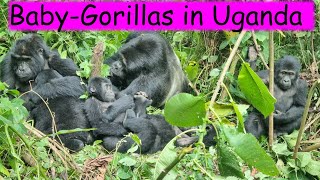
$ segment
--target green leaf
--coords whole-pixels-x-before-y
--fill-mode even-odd
[[[293,153],[289,151],[287,147],[287,144],[285,143],[276,143],[272,146],[272,150],[278,155],[283,155],[288,156],[292,154]]]
[[[203,118],[205,117],[206,113],[205,107],[205,103],[202,97],[196,97],[190,94],[185,93],[181,93],[174,96],[170,99],[169,99],[165,105],[164,111],[165,119],[171,124],[176,126],[185,127],[190,127],[200,125],[203,123]]]
[[[211,70],[209,74],[209,76],[214,77],[215,77],[219,76],[220,72],[221,71],[217,68],[215,68]]]
[[[199,68],[199,64],[197,62],[193,61],[191,61],[185,69],[187,76],[190,81],[193,81],[197,76]]]
[[[268,156],[266,152],[262,149],[257,140],[252,134],[248,134],[238,133],[234,129],[224,126],[222,126],[223,131],[231,147],[233,147],[236,154],[248,164],[248,165],[256,167],[259,171],[267,175],[274,176],[278,175],[280,173],[279,172],[275,164],[275,163],[270,156]]]
[[[262,42],[268,39],[269,35],[268,32],[264,31],[257,31],[256,33],[255,31],[256,38],[257,40]]]
[[[234,114],[235,114],[234,108],[232,104],[230,103],[216,103],[218,102],[214,103],[213,108],[214,109],[216,114],[221,118],[222,117],[228,116]],[[238,106],[239,112],[240,112],[242,116],[243,115],[246,113],[247,113],[247,109],[249,108],[249,105],[241,104],[236,105]]]
[[[68,58],[67,57],[67,51],[65,49],[61,54],[61,58],[64,59]]]
[[[238,78],[239,87],[249,102],[251,104],[258,110],[266,117],[271,114],[274,110],[274,105],[276,101],[276,99],[271,95],[266,86],[260,78],[250,67],[248,63],[242,63],[242,65]]]
[[[177,157],[178,159],[178,154],[175,148],[174,143],[176,140],[176,138],[174,138],[168,143],[162,151],[159,157],[155,166],[154,173],[154,178],[152,179],[157,179],[157,178],[165,168],[171,164]],[[176,168],[177,167],[174,167],[168,172],[164,179],[176,179],[177,175],[178,175]]]
[[[125,171],[123,170],[125,169],[120,168],[119,170],[118,168],[117,175],[120,179],[128,179],[132,177],[133,176],[129,173]]]
[[[110,75],[110,68],[107,64],[103,64],[101,68],[101,77],[106,77]]]
[[[184,34],[186,33],[182,31],[179,31],[175,33],[173,37],[173,42],[181,42],[185,36]]]
[[[310,174],[314,176],[317,176],[320,180],[320,161],[317,161],[314,160],[310,161],[306,167],[306,171]]]
[[[299,152],[298,155],[298,159],[300,163],[300,167],[305,167],[312,161],[311,154],[310,152]]]
[[[132,139],[136,144],[141,145],[141,141],[139,137],[138,136],[138,135],[130,133],[131,134],[129,134]]]
[[[9,177],[10,175],[10,174],[6,167],[2,164],[1,159],[0,161],[0,172]]]
[[[241,132],[245,132],[244,129],[244,120],[242,115],[239,110],[238,105],[234,102],[232,101],[231,103],[233,107],[235,112],[238,119],[238,131]]]
[[[225,47],[229,45],[229,41],[227,40],[224,41],[220,44],[219,49],[220,50],[224,49]]]
[[[218,142],[217,147],[218,159],[218,163],[219,171],[222,176],[236,176],[243,179],[244,177],[244,176],[240,167],[238,158],[235,155],[227,146],[220,142]]]
[[[216,56],[211,56],[208,58],[208,62],[211,63],[215,62],[216,60],[217,62],[218,56],[214,55]]]
[[[119,164],[120,163],[125,166],[133,166],[138,162],[136,160],[131,158],[127,156],[128,157],[122,158],[124,159],[119,160]]]

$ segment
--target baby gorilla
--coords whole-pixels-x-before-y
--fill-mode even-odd
[[[131,132],[136,133],[141,141],[141,146],[138,152],[145,154],[154,153],[158,151],[163,149],[166,144],[172,139],[174,138],[176,134],[174,128],[168,123],[166,121],[163,116],[159,115],[151,115],[146,113],[146,107],[152,104],[152,100],[148,100],[146,93],[142,92],[138,92],[134,95],[134,99],[135,107],[132,109],[128,109],[126,113],[127,115],[123,122],[123,126]],[[126,152],[130,148],[131,148],[134,142],[131,138],[125,138],[126,142],[121,143],[118,149],[119,152]],[[121,139],[117,139],[106,137],[104,140],[104,145],[106,149],[115,149],[117,142]]]
[[[274,129],[275,137],[283,134],[290,133],[299,128],[304,109],[306,103],[307,95],[307,83],[304,79],[299,79],[299,74],[301,67],[299,60],[292,56],[284,56],[283,58],[277,61],[275,65],[274,88],[274,95],[277,100],[275,105],[274,118]],[[247,132],[251,133],[258,138],[262,135],[267,135],[269,124],[268,118],[265,119],[262,114],[256,110],[249,114],[247,119],[245,125]],[[268,84],[269,80],[269,72],[265,70],[257,72],[264,83]]]
[[[158,115],[150,115],[146,114],[146,107],[150,105],[152,101],[148,99],[146,94],[142,92],[138,92],[133,97],[129,95],[116,99],[110,80],[105,78],[96,77],[89,80],[88,90],[91,97],[86,101],[85,111],[90,122],[93,127],[98,129],[94,131],[95,138],[103,139],[103,146],[108,150],[113,150],[116,148],[117,144],[128,132],[132,132],[138,135],[141,140],[142,144],[140,149],[141,153],[153,153],[160,150],[175,136],[175,132],[172,126],[168,124],[162,116]],[[135,142],[130,138],[125,138],[126,142],[121,143],[118,149],[119,152],[126,152]]]
[[[87,89],[90,97],[86,100],[84,109],[87,118],[93,128],[98,128],[93,133],[94,137],[98,139],[102,139],[106,136],[122,137],[128,133],[126,129],[123,126],[123,121],[126,117],[126,110],[134,107],[134,102],[132,96],[124,96],[118,99],[115,99],[117,89],[112,85],[110,80],[106,78],[94,77],[89,80]]]

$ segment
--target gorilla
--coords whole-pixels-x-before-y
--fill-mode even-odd
[[[180,92],[189,92],[188,80],[183,71],[179,60],[170,45],[160,34],[152,32],[136,32],[130,34],[121,48],[112,56],[105,61],[111,68],[111,77],[110,78],[112,83],[122,91],[117,95],[121,96],[125,94],[132,95],[139,91],[144,92],[149,95],[149,98],[153,100],[152,105],[156,107],[162,107],[168,98]]]
[[[59,97],[48,99],[48,105],[51,111],[54,112],[54,118],[57,130],[69,130],[79,128],[85,129],[90,127],[90,125],[86,118],[83,110],[84,106],[84,102],[77,97],[73,97]],[[46,134],[52,133],[53,127],[52,118],[50,113],[45,103],[41,102],[34,107],[31,111],[31,116],[35,122],[35,127],[41,131]],[[68,148],[74,151],[78,151],[82,149],[85,144],[89,144],[93,141],[91,133],[82,131],[77,132],[59,135],[59,137],[64,145]],[[36,78],[34,83],[35,87],[42,86],[47,83],[58,80],[64,77],[56,71],[52,69],[45,69],[38,74]]]
[[[126,129],[123,126],[123,121],[126,117],[126,110],[134,107],[134,101],[132,96],[124,96],[118,99],[115,98],[116,94],[116,91],[109,79],[105,78],[98,77],[94,77],[89,80],[87,89],[89,94],[89,98],[85,101],[85,105],[84,109],[87,118],[93,128],[97,128],[97,130],[93,131],[94,138],[101,139],[107,136],[111,136],[122,137],[128,133]]]
[[[274,118],[274,131],[275,137],[283,134],[290,133],[299,128],[304,109],[306,103],[307,95],[307,82],[304,80],[299,78],[299,74],[301,67],[300,63],[295,57],[291,56],[284,56],[283,58],[277,61],[275,65],[274,88],[274,95],[277,100],[275,105]],[[262,135],[267,135],[269,124],[268,118],[265,119],[262,114],[255,110],[249,114],[245,122],[245,127],[247,132],[251,133],[258,138]],[[257,73],[264,82],[264,83],[268,84],[269,80],[269,72],[266,70],[264,70]]]
[[[103,139],[103,146],[109,151],[116,149],[118,142],[126,135],[130,132],[137,134],[142,143],[140,149],[140,153],[153,153],[162,149],[171,139],[175,137],[175,132],[172,126],[166,122],[163,116],[159,115],[150,115],[146,113],[146,107],[152,104],[152,100],[148,100],[146,93],[142,92],[137,92],[134,96],[130,95],[120,97],[119,99],[115,99],[115,93],[113,92],[112,83],[108,78],[95,77],[89,80],[88,87],[90,98],[85,103],[85,110],[87,117],[93,127],[98,129],[94,131],[94,136],[99,139]],[[121,143],[118,149],[119,152],[126,152],[135,142],[130,138],[125,138],[126,142]]]
[[[17,40],[0,64],[0,80],[8,84],[10,88],[14,88],[23,93],[30,90],[30,81],[33,90],[39,94],[43,99],[47,99],[50,107],[54,113],[58,130],[80,128],[88,128],[88,124],[84,118],[83,109],[83,102],[77,99],[85,92],[85,88],[81,84],[80,78],[76,77],[75,75],[78,68],[72,60],[68,59],[62,59],[58,53],[50,51],[50,49],[39,35],[35,34],[28,34]],[[37,95],[33,93],[29,93],[22,97],[25,101],[25,105],[30,112],[31,116],[36,120],[35,124],[37,128],[45,133],[52,133],[51,128],[52,124],[51,117],[45,105]],[[74,133],[67,135],[62,135],[62,141],[67,147],[73,150],[80,150],[90,137],[86,132],[84,135],[77,135],[80,133]]]
[[[38,86],[32,89],[40,94],[44,99],[65,96],[79,97],[85,92],[83,87],[81,86],[79,77],[74,77],[78,68],[72,60],[68,59],[61,59],[57,53],[51,52],[49,47],[44,42],[40,36],[36,34],[28,34],[17,40],[11,49],[0,64],[0,80],[9,85],[9,88],[16,89],[22,92],[30,91],[30,86],[29,81],[35,80],[38,74],[45,69],[54,69],[60,74],[67,77],[55,79],[56,80],[43,84],[43,86]],[[37,96],[31,96],[32,100],[36,102],[40,100]]]

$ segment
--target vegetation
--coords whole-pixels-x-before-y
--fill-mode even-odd
[[[81,178],[86,179],[154,179],[163,177],[167,179],[299,179],[320,179],[320,149],[307,152],[299,152],[296,160],[292,159],[298,132],[278,138],[273,144],[271,150],[267,148],[267,141],[265,137],[257,141],[252,135],[243,133],[243,122],[247,113],[251,109],[248,102],[267,115],[271,114],[274,100],[265,87],[256,76],[248,65],[244,63],[248,47],[256,40],[261,49],[262,55],[267,62],[269,58],[269,39],[268,32],[246,32],[238,45],[238,50],[234,49],[240,36],[237,32],[182,32],[160,32],[168,39],[181,61],[183,67],[197,95],[180,94],[170,99],[163,110],[150,108],[150,112],[157,113],[163,113],[171,124],[185,127],[196,126],[193,130],[201,137],[194,147],[174,148],[174,139],[167,145],[163,151],[152,155],[138,155],[133,153],[139,144],[139,139],[134,135],[130,136],[136,140],[137,145],[124,154],[113,152],[108,152],[100,146],[101,141],[96,141],[93,145],[87,146],[80,152],[71,154],[47,136],[33,128],[26,109],[22,106],[23,102],[19,97],[19,92],[9,89],[5,84],[0,82],[0,179],[77,179]],[[81,69],[77,74],[85,80],[89,77],[91,70],[90,61],[93,47],[99,42],[104,42],[105,53],[104,58],[112,55],[121,45],[129,32],[50,32],[38,32],[53,49],[57,49],[61,56],[73,59]],[[286,54],[294,55],[300,59],[303,69],[301,76],[309,81],[310,85],[320,78],[318,65],[320,60],[320,14],[319,1],[317,1],[317,22],[315,32],[274,32],[275,60]],[[303,148],[315,143],[320,143],[320,133],[319,90],[315,89],[313,96],[302,141]],[[25,33],[8,31],[7,2],[0,1],[0,62],[16,39],[20,38]],[[218,131],[217,145],[206,149],[203,145],[202,141],[207,124],[213,124]],[[222,86],[219,98],[214,97],[217,86]],[[258,69],[265,69],[261,58],[258,58]],[[260,91],[258,100],[247,95]],[[108,68],[103,68],[104,75],[108,74]],[[262,97],[266,99],[264,105],[260,102]],[[218,81],[220,77],[224,78],[223,84]],[[234,57],[229,57],[232,52],[236,53]],[[248,88],[248,83],[256,86]],[[180,114],[171,112],[185,112]]]

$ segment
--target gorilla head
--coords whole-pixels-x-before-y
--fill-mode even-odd
[[[48,64],[46,59],[48,59],[50,51],[46,44],[43,41],[41,37],[35,34],[29,34],[16,41],[11,52],[12,67],[15,74],[17,78],[20,82],[27,82],[35,78]]]
[[[275,82],[278,86],[280,88],[283,90],[287,90],[296,85],[296,84],[301,67],[300,63],[299,62],[295,57],[291,56],[284,56],[283,58],[276,62],[275,67]]]
[[[115,93],[112,87],[112,84],[110,80],[106,78],[96,77],[94,77],[90,79],[88,85],[88,91],[90,96],[94,97],[103,102],[111,102],[115,101]]]

